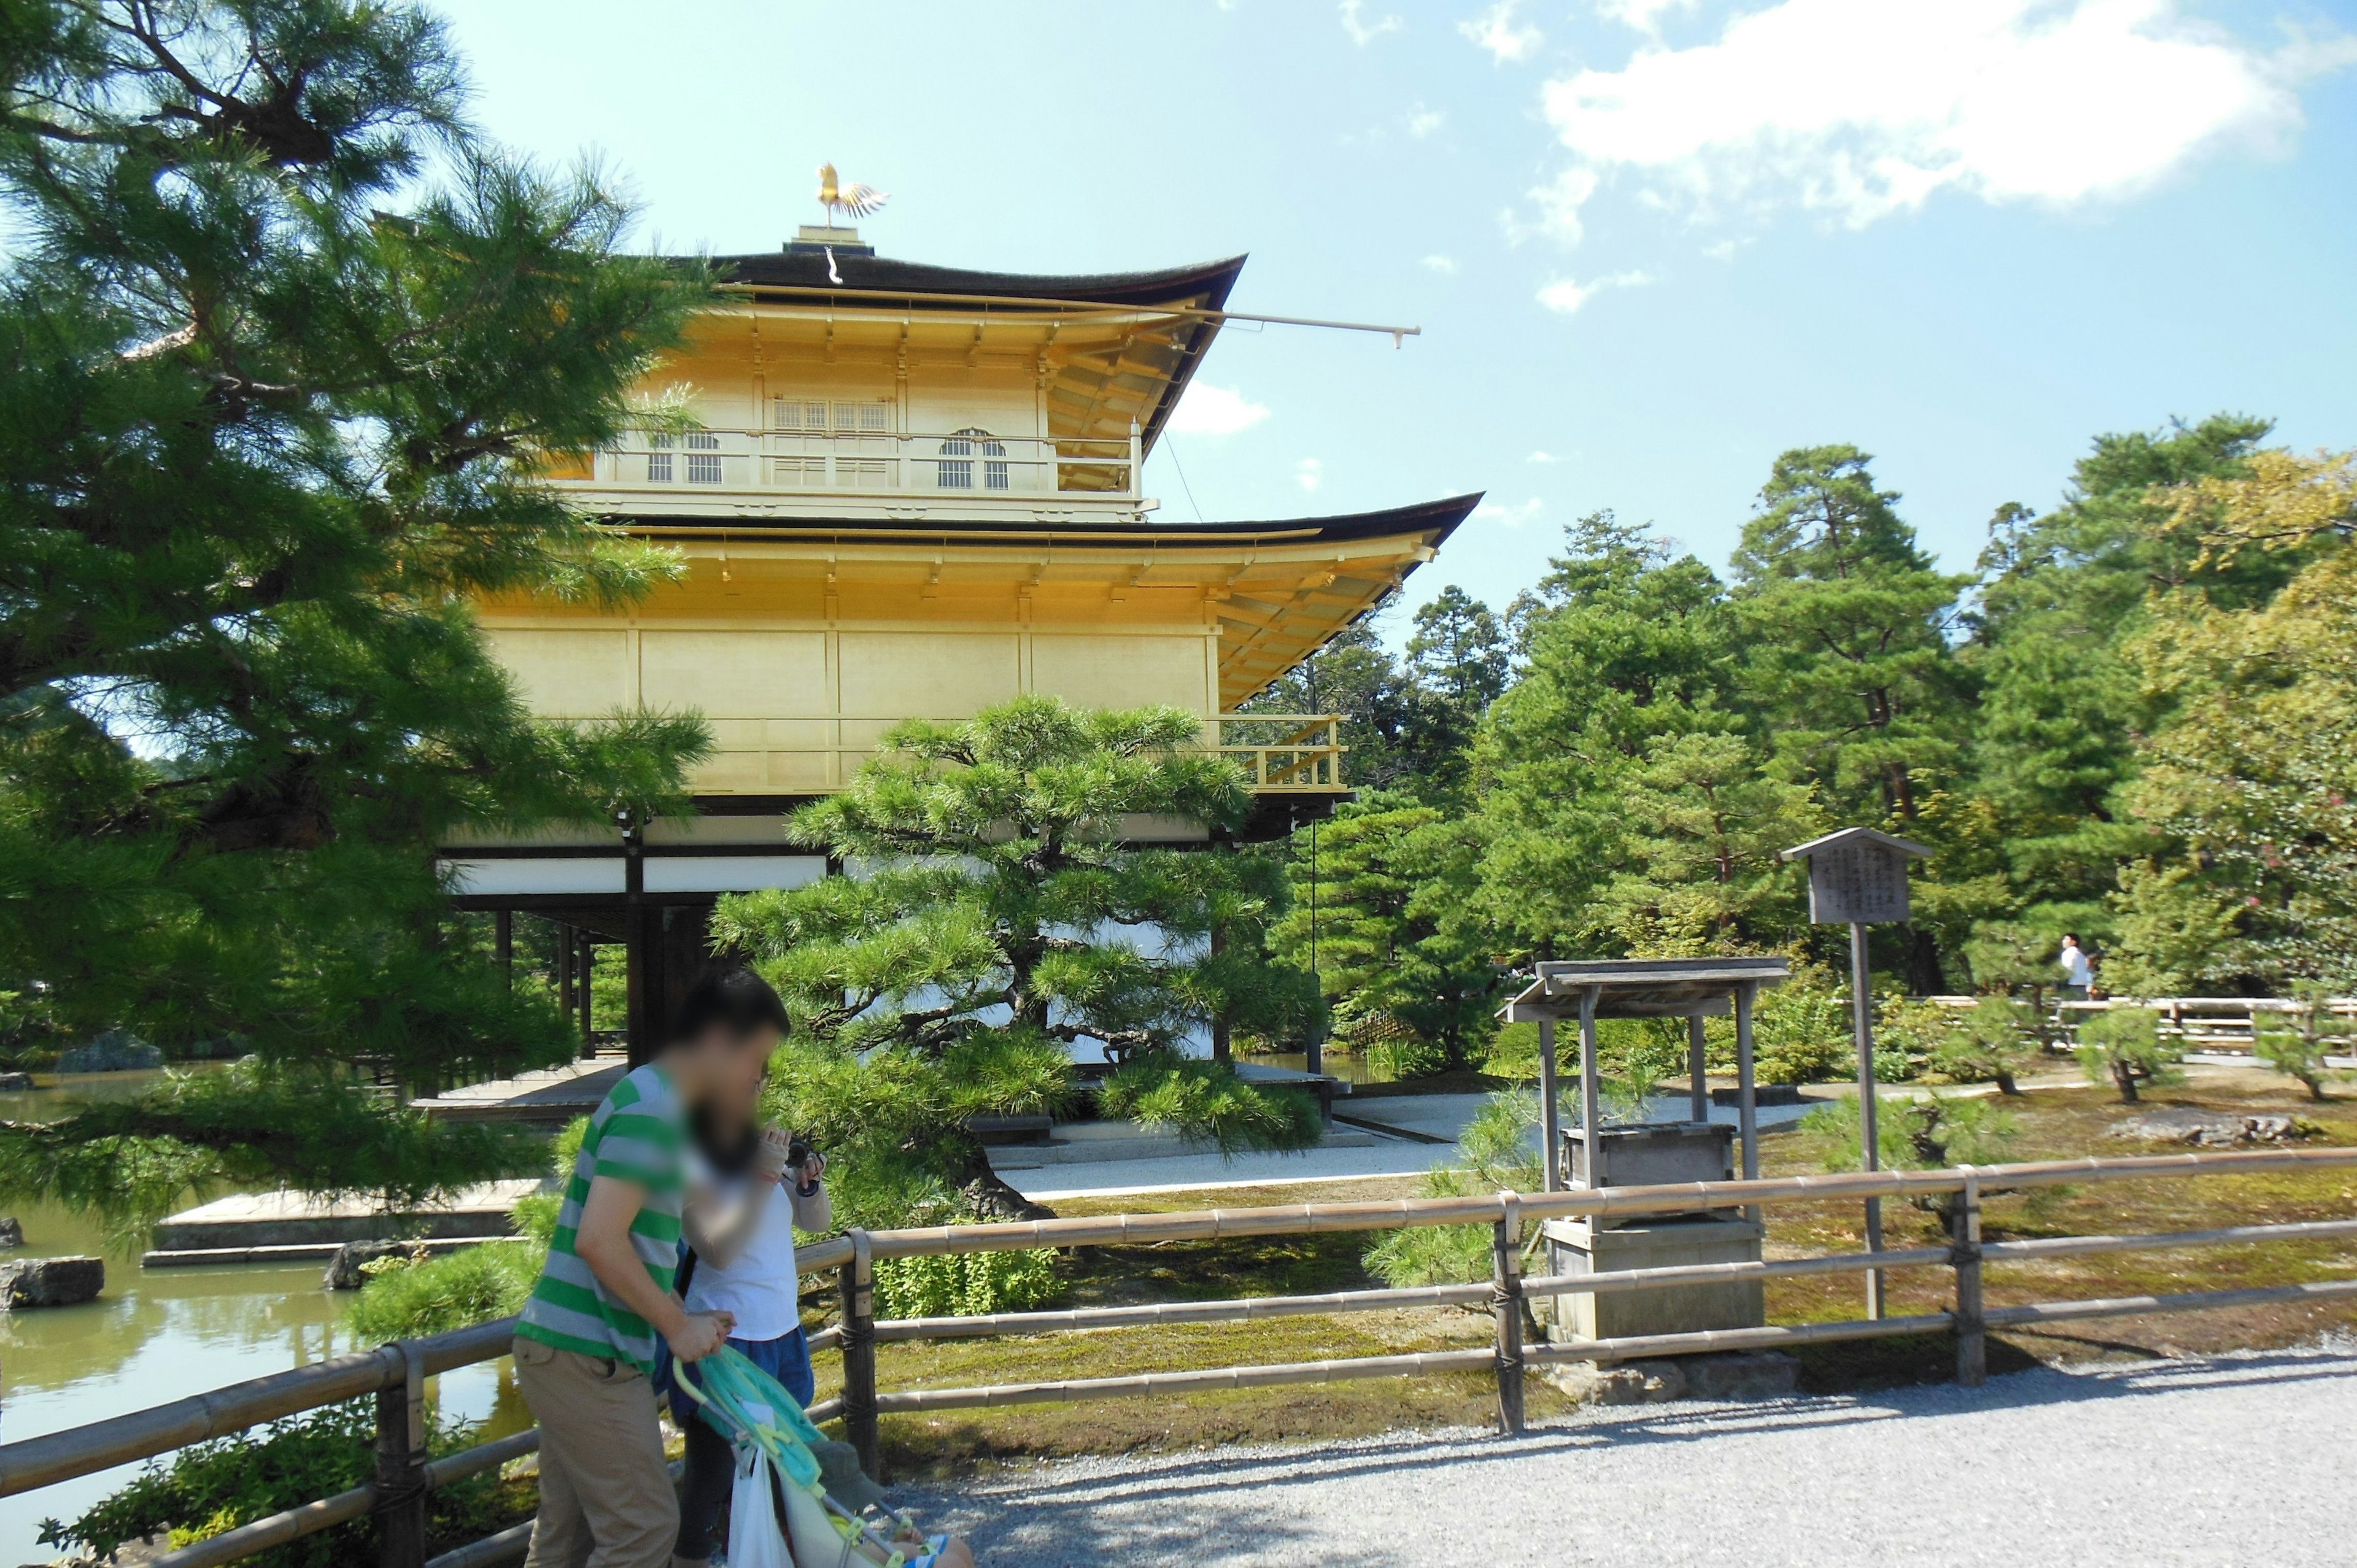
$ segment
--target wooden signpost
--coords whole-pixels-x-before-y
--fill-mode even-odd
[[[1851,936],[1851,985],[1858,1078],[1862,1169],[1870,1173],[1878,1167],[1878,1124],[1872,1036],[1872,1009],[1867,930],[1869,924],[1904,922],[1910,918],[1908,860],[1931,854],[1924,846],[1869,829],[1851,827],[1781,852],[1783,861],[1807,860],[1810,877],[1811,920],[1817,924],[1848,924]],[[1868,1251],[1882,1251],[1880,1198],[1865,1199],[1866,1240]],[[1869,1319],[1883,1318],[1883,1274],[1876,1269],[1867,1273],[1867,1307]]]

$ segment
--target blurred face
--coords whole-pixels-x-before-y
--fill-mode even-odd
[[[780,1042],[776,1030],[764,1028],[741,1037],[718,1029],[700,1038],[686,1053],[692,1062],[694,1084],[687,1094],[721,1122],[737,1123],[751,1120],[770,1058]]]

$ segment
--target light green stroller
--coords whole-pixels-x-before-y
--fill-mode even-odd
[[[964,1543],[947,1536],[920,1537],[906,1515],[873,1521],[851,1513],[826,1492],[812,1445],[824,1440],[794,1399],[735,1348],[726,1347],[709,1358],[674,1369],[678,1383],[736,1442],[738,1466],[729,1543],[730,1568],[972,1568],[973,1555]]]

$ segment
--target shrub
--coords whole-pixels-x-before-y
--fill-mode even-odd
[[[1173,1126],[1215,1141],[1223,1155],[1248,1149],[1298,1151],[1317,1143],[1323,1128],[1316,1100],[1300,1090],[1263,1089],[1244,1082],[1229,1064],[1185,1057],[1167,1050],[1140,1054],[1119,1068],[1098,1087],[1099,1111],[1109,1118],[1132,1118],[1148,1125]]]
[[[1436,1167],[1424,1177],[1420,1195],[1428,1197],[1458,1197],[1503,1189],[1523,1192],[1537,1190],[1543,1179],[1543,1159],[1529,1135],[1540,1120],[1537,1098],[1521,1090],[1491,1095],[1469,1124],[1459,1141],[1470,1168]],[[1492,1230],[1486,1225],[1410,1228],[1384,1233],[1361,1254],[1365,1267],[1394,1287],[1472,1282],[1491,1277]]]
[[[2158,1036],[2158,1015],[2150,1008],[2116,1002],[2108,1009],[2084,1015],[2078,1027],[2078,1057],[2085,1075],[2093,1082],[2111,1081],[2118,1089],[2123,1103],[2137,1103],[2140,1085],[2157,1087],[2182,1081],[2175,1067],[2182,1053],[2175,1046],[2164,1044]]]
[[[882,1260],[875,1265],[876,1312],[879,1317],[977,1316],[1028,1310],[1051,1300],[1059,1289],[1053,1250],[1038,1250]]]
[[[1792,983],[1763,992],[1754,1015],[1755,1074],[1760,1082],[1776,1084],[1813,1082],[1840,1076],[1855,1052],[1849,1005],[1832,988],[1796,975]]]
[[[96,1503],[70,1525],[45,1520],[39,1540],[104,1560],[120,1548],[162,1532],[178,1547],[207,1540],[257,1519],[362,1485],[373,1475],[373,1402],[363,1399],[278,1421],[263,1427],[190,1446],[150,1464],[133,1480]],[[514,1521],[529,1507],[508,1498],[497,1472],[486,1472],[428,1493],[430,1550],[483,1537]],[[373,1528],[365,1519],[305,1537],[242,1561],[264,1568],[332,1568],[373,1559]],[[428,1445],[436,1455],[456,1452],[476,1440],[472,1424],[436,1420]]]
[[[1980,998],[1972,1009],[1954,1020],[1930,1052],[1930,1066],[1948,1077],[1963,1082],[1992,1081],[2007,1096],[2018,1095],[2018,1075],[2040,1059],[2045,1052],[2035,1032],[2036,1010],[2007,996],[1992,994]]]
[[[2328,1071],[2328,1052],[2336,1049],[2347,1053],[2352,1047],[2350,1021],[2332,1013],[2327,1008],[2328,988],[2312,982],[2301,982],[2293,988],[2302,1005],[2297,1013],[2257,1015],[2253,1054],[2277,1070],[2303,1084],[2316,1101],[2326,1101],[2325,1083],[2342,1075]]]
[[[1877,1145],[1879,1166],[1885,1169],[1936,1169],[1964,1164],[2004,1164],[2020,1135],[2018,1121],[2008,1110],[1983,1097],[1934,1095],[1921,1101],[1886,1101],[1878,1102]],[[1833,1172],[1859,1170],[1862,1144],[1858,1098],[1852,1094],[1812,1111],[1803,1121],[1803,1130],[1823,1139],[1821,1167]],[[1911,1204],[1948,1219],[1957,1195],[1943,1194],[1910,1198]]]
[[[545,1251],[527,1241],[487,1243],[432,1257],[388,1257],[365,1266],[370,1278],[347,1310],[347,1325],[363,1342],[382,1342],[443,1333],[508,1316],[521,1310],[539,1275]]]

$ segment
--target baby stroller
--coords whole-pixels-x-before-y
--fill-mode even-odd
[[[794,1399],[735,1348],[726,1347],[696,1363],[673,1368],[678,1385],[729,1434],[736,1443],[738,1468],[732,1506],[728,1554],[729,1568],[973,1568],[974,1557],[964,1542],[945,1535],[921,1536],[907,1515],[855,1515],[827,1494],[812,1445],[823,1440]]]

